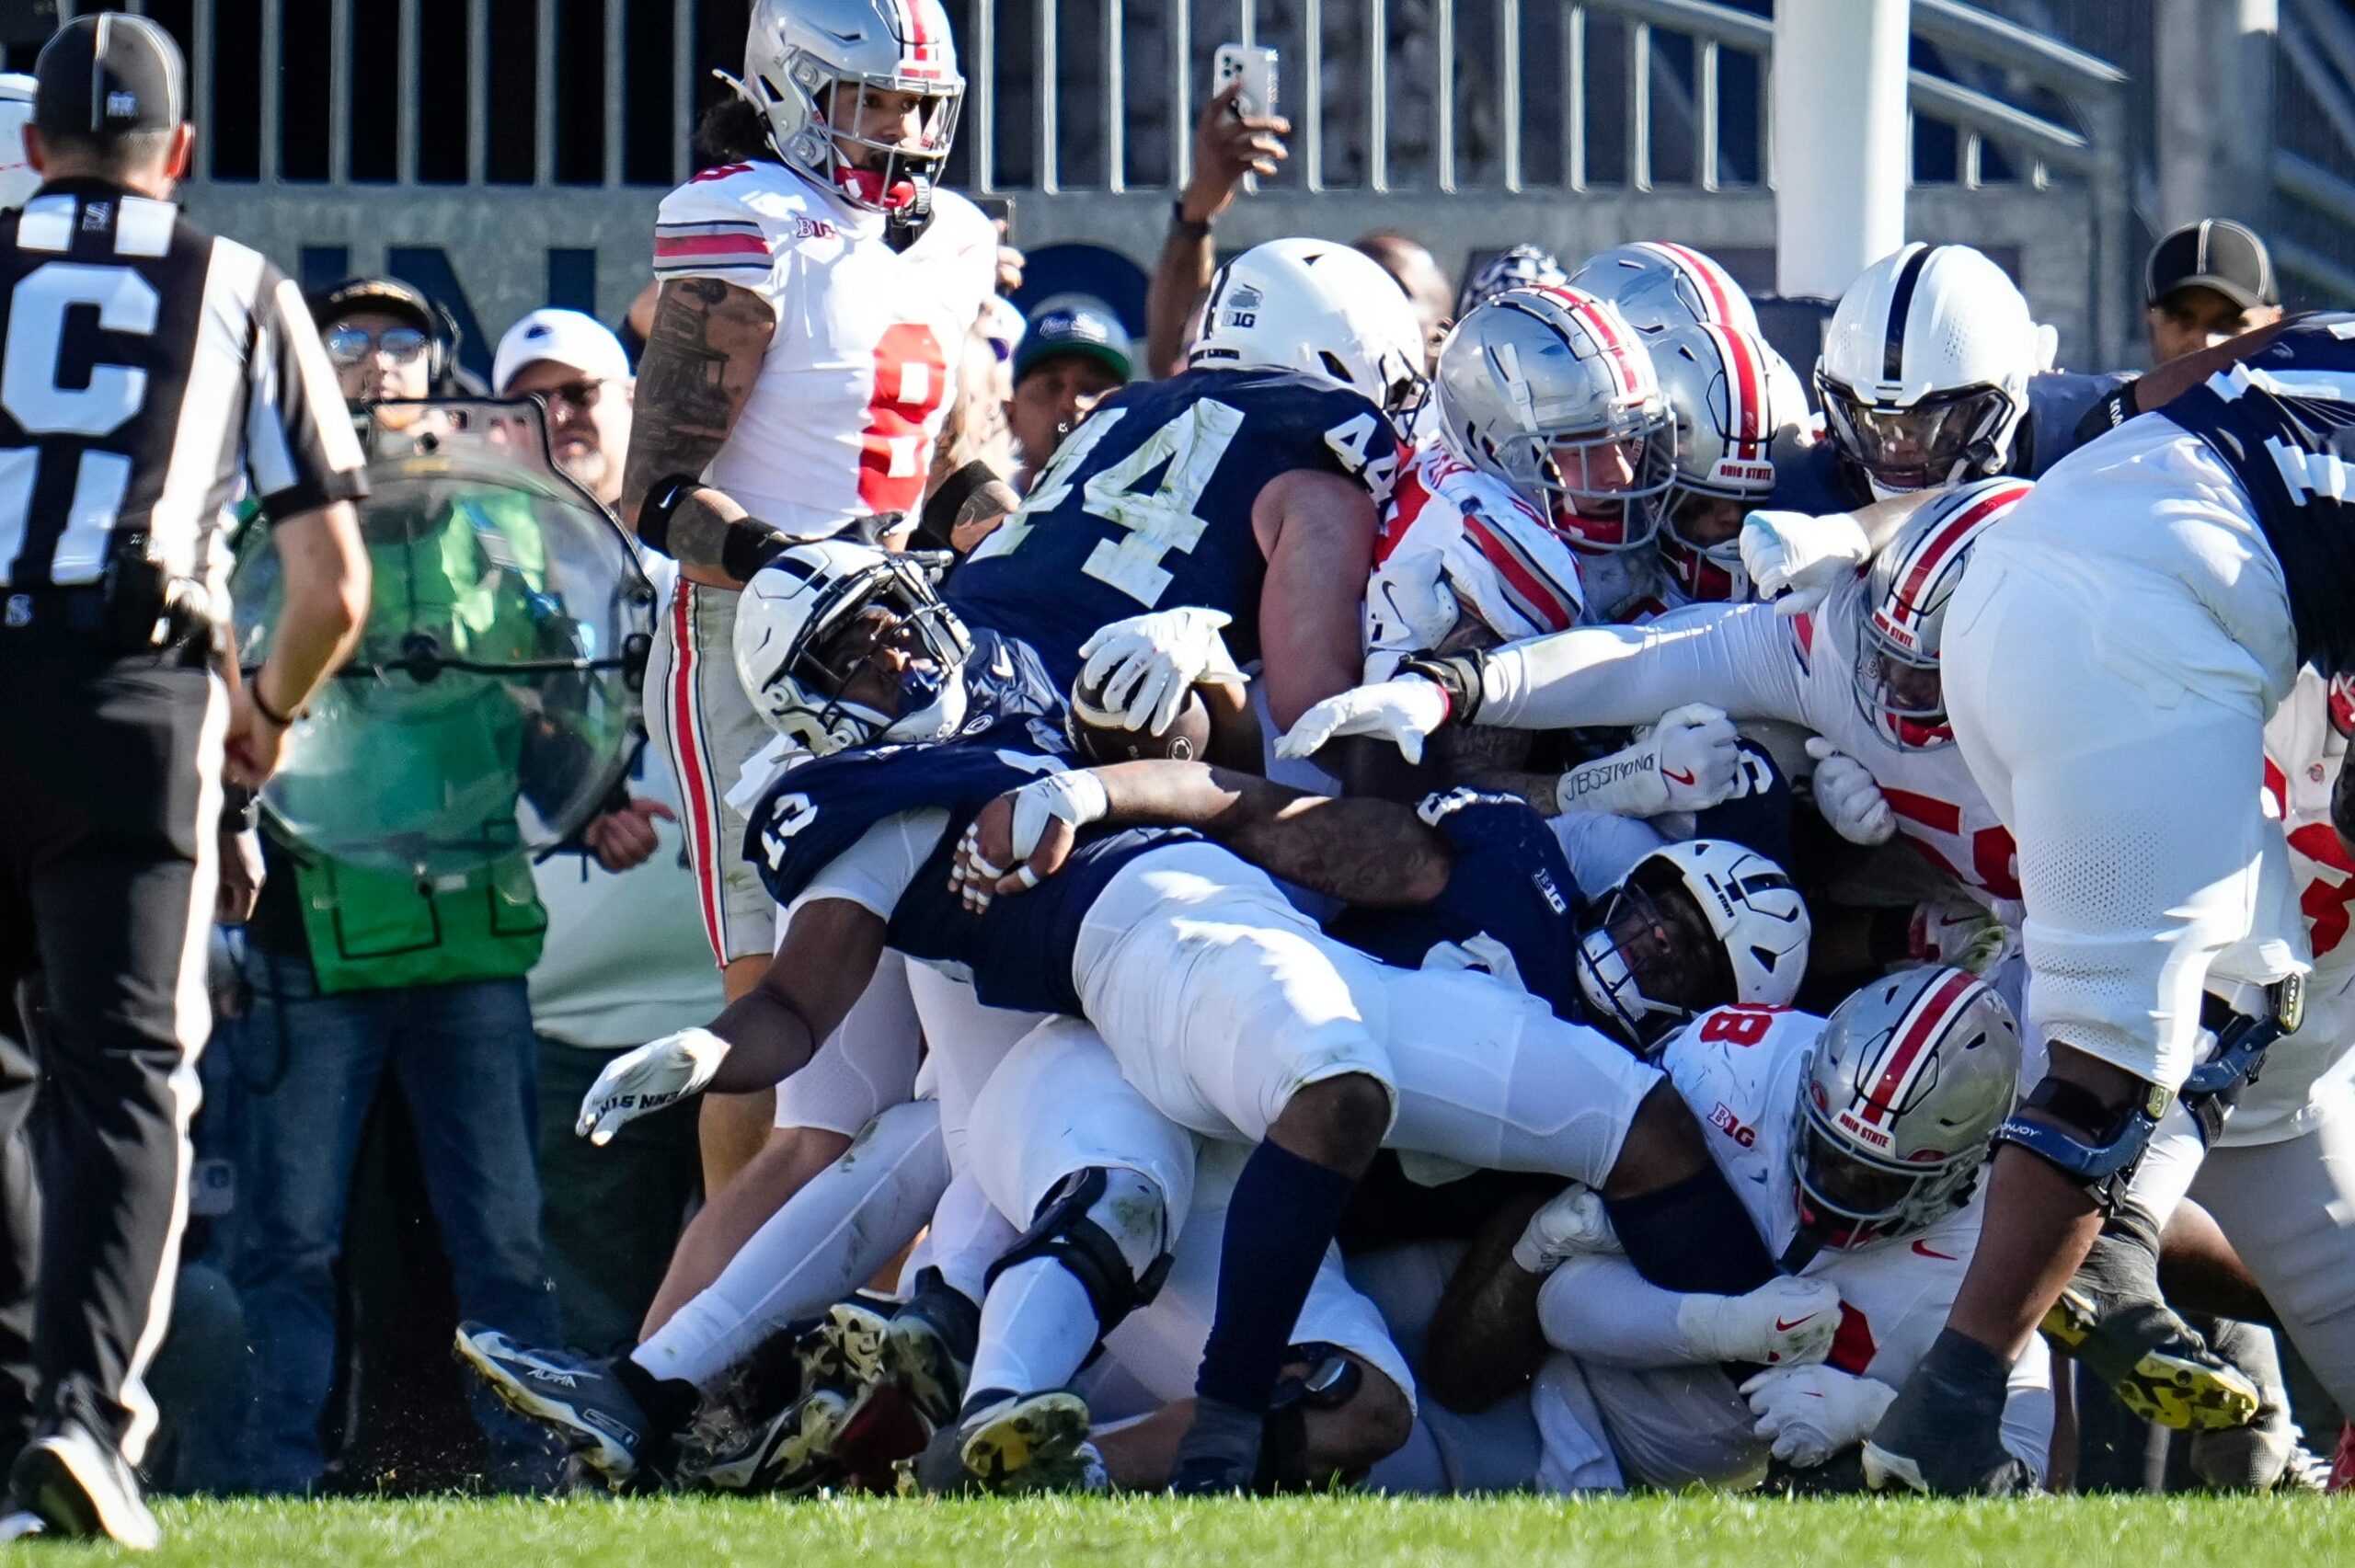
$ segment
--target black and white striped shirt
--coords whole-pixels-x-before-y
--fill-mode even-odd
[[[198,229],[173,203],[139,197],[103,181],[75,179],[47,184],[20,212],[0,215],[0,587],[30,589],[98,583],[112,553],[135,538],[176,577],[213,578],[220,517],[242,474],[270,521],[366,493],[361,452],[331,369],[298,288],[255,250]]]

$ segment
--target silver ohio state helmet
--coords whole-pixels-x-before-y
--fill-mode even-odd
[[[2028,406],[2027,383],[2043,357],[2039,334],[2021,292],[1995,263],[1967,245],[1927,246],[1915,241],[1868,268],[1843,295],[1831,322],[1815,377],[1830,437],[1881,498],[1998,474],[2005,468]]]
[[[1994,990],[1966,970],[1936,965],[1905,970],[1858,990],[1832,1013],[1805,1065],[1792,1149],[1801,1228],[1824,1246],[1846,1250],[1919,1233],[1966,1203],[1993,1135],[2014,1104],[2022,1056],[2018,1029],[2009,1008]]]
[[[1804,440],[1809,414],[1803,384],[1791,366],[1759,336],[1741,327],[1707,323],[1670,331],[1650,341],[1650,357],[1675,420],[1677,476],[1668,497],[1660,550],[1677,581],[1696,599],[1717,601],[1745,599],[1749,587],[1739,544],[1740,513],[1764,504],[1775,486],[1777,457],[1787,461]],[[1698,513],[1728,509],[1709,507],[1712,501],[1734,502],[1735,512],[1709,539],[1688,532]]]
[[[1440,351],[1434,385],[1445,444],[1463,462],[1505,481],[1571,544],[1595,552],[1637,549],[1652,541],[1674,473],[1675,443],[1672,419],[1646,345],[1614,307],[1573,288],[1512,289],[1472,312],[1452,330]]]
[[[951,147],[965,86],[941,0],[753,0],[742,80],[716,73],[764,116],[773,147],[785,163],[834,191],[852,205],[876,212],[924,208],[930,186]],[[923,100],[913,143],[880,141],[857,133],[857,114],[865,91],[919,94]]]
[[[1752,302],[1718,262],[1692,247],[1662,242],[1645,241],[1612,247],[1583,261],[1569,280],[1572,286],[1614,303],[1633,326],[1648,336],[1704,323],[1737,326],[1755,334],[1759,326]]]
[[[1255,369],[1298,372],[1350,388],[1397,418],[1418,406],[1425,390],[1423,331],[1404,292],[1377,263],[1348,245],[1296,236],[1258,245],[1218,269],[1205,303],[1201,328],[1189,352],[1189,369]]]
[[[1936,493],[1923,501],[1869,567],[1860,608],[1855,691],[1860,712],[1885,738],[1907,749],[1925,749],[1950,741],[1940,667],[1944,616],[1979,537],[2033,488],[2031,481],[1997,477]]]
[[[1644,1054],[1652,1054],[1673,1026],[1707,1010],[1737,1002],[1780,1006],[1794,1001],[1807,965],[1812,923],[1803,898],[1779,864],[1738,844],[1710,839],[1664,844],[1643,857],[1604,900],[1600,921],[1581,937],[1575,967],[1581,991],[1599,1021],[1616,1025]]]
[[[774,728],[816,757],[878,741],[910,742],[943,738],[964,719],[968,698],[960,673],[971,647],[964,626],[936,595],[921,568],[907,557],[840,540],[795,544],[756,572],[743,589],[736,613],[733,649],[738,675],[755,710]],[[904,658],[893,713],[844,699],[844,687],[876,648],[895,643]]]

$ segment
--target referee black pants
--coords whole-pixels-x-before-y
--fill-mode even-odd
[[[198,1098],[194,1063],[212,1024],[204,976],[215,888],[220,755],[228,706],[223,684],[188,650],[121,656],[86,643],[0,633],[0,1460],[53,1408],[71,1409],[111,1434],[135,1463],[155,1423],[140,1378],[165,1334],[187,1201],[190,1122]]]

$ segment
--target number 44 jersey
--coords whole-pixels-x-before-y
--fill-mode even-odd
[[[1283,372],[1207,370],[1129,387],[1105,402],[1070,435],[1035,480],[1023,508],[980,545],[948,585],[948,602],[971,623],[1028,641],[1066,690],[1079,669],[1078,647],[1098,628],[1154,609],[1197,605],[1232,615],[1225,635],[1238,663],[1258,656],[1259,595],[1267,566],[1251,517],[1258,493],[1278,475],[1298,470],[1331,473],[1365,486],[1378,508],[1386,503],[1398,464],[1397,435],[1386,415],[1361,395],[1329,383]]]

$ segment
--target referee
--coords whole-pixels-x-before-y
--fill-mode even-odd
[[[20,212],[0,216],[0,1448],[18,1511],[10,1527],[152,1546],[158,1536],[132,1472],[155,1422],[140,1378],[165,1332],[185,1207],[196,1057],[211,1028],[203,974],[215,895],[223,784],[256,788],[276,765],[287,727],[346,652],[366,612],[368,574],[350,501],[364,493],[360,449],[297,289],[254,251],[192,226],[168,200],[193,146],[180,52],[162,28],[134,16],[101,13],[64,26],[40,52],[28,155],[46,181]],[[247,687],[234,690],[216,663],[210,584],[221,575],[217,519],[242,475],[274,528],[285,584],[271,654]]]

